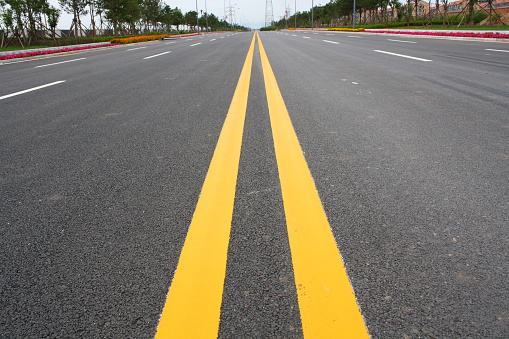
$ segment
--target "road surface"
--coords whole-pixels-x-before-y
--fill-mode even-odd
[[[333,328],[324,337],[421,338],[507,338],[509,334],[509,49],[508,43],[351,33],[287,31],[259,33],[264,49],[253,33],[219,34],[117,47],[0,65],[0,336],[11,338],[46,337],[81,337],[150,338],[155,336],[163,312],[194,315],[185,321],[197,335],[211,332],[222,338],[314,337],[313,326],[328,332],[328,323],[355,316],[363,323],[348,335]],[[334,301],[321,310],[308,305],[336,288],[323,284],[322,293],[306,288],[306,275],[315,278],[314,267],[301,268],[299,262],[308,258],[313,265],[331,261],[331,276],[344,274],[342,288],[356,295],[344,312]],[[184,244],[201,268],[182,279],[183,293],[176,286],[175,270],[185,272]],[[225,209],[225,228],[217,231],[219,217],[203,217],[205,226],[194,226],[200,217],[199,201],[213,213]],[[291,226],[299,218],[290,213],[292,200],[298,201],[294,212],[306,218],[309,230]],[[195,310],[183,292],[195,296],[210,288],[211,296],[195,298],[201,305]],[[172,305],[172,294],[180,296],[187,311]],[[277,115],[287,112],[290,120],[277,125]],[[240,118],[226,127],[227,115]],[[207,191],[206,179],[217,184]],[[318,203],[317,215],[307,211]],[[307,186],[296,194],[293,187]],[[283,144],[295,136],[297,143]],[[210,320],[201,320],[210,309]]]

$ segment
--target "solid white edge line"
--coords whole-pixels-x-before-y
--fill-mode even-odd
[[[147,59],[153,58],[159,56],[166,54],[171,53],[171,51],[167,51],[167,52],[160,53],[158,54],[143,58],[144,60]]]
[[[490,49],[486,49],[484,50],[490,51],[505,52],[509,53],[509,50],[504,50]]]
[[[47,64],[33,67],[36,68],[40,68],[54,65],[67,63],[75,61],[87,59],[85,58],[79,58],[77,59],[69,60],[55,63]]]
[[[335,44],[341,44],[338,42],[326,40],[322,40],[325,42]]]
[[[432,60],[415,57],[390,52],[378,50],[374,50],[375,52],[387,54],[401,57],[406,58],[412,59],[420,61],[429,62],[433,61]]]
[[[197,46],[197,45],[201,45],[203,43],[195,43],[197,44],[190,45],[190,47]]]
[[[6,95],[0,97],[0,100],[6,99],[11,97],[23,94],[30,92],[47,87],[62,83],[66,81],[67,80],[61,80],[63,81],[58,81],[51,83],[35,87],[25,90],[10,94]]]
[[[147,48],[146,45],[145,47],[142,47],[132,48],[125,51],[131,51],[141,49]]]
[[[395,42],[410,43],[416,43],[418,42],[410,41],[397,40],[393,39],[388,39],[386,40]]]

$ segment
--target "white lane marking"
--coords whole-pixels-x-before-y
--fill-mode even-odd
[[[54,63],[48,64],[37,66],[33,67],[35,68],[38,68],[50,66],[60,64],[72,62],[80,60],[83,60],[87,58],[81,58],[77,59],[70,60]]]
[[[310,39],[310,37],[306,36],[305,36],[302,38]]]
[[[491,51],[504,52],[508,52],[509,54],[509,50],[505,50],[491,49],[486,49],[484,50]]]
[[[65,80],[61,81],[58,81],[51,83],[35,87],[25,90],[10,94],[6,95],[0,97],[0,100],[6,99],[11,97],[23,94],[37,90],[47,87],[59,84],[65,82]]]
[[[406,55],[400,54],[384,51],[378,50],[374,50],[375,52],[387,54],[401,57],[406,58],[412,59],[420,61],[429,62],[433,61],[432,60],[415,57]]]
[[[154,55],[143,58],[144,60],[149,59],[160,56],[166,54],[171,53],[171,51],[166,51],[168,52],[165,52]]]
[[[393,39],[386,39],[389,41],[395,42],[410,43],[416,43],[418,42],[410,41],[397,40]]]
[[[331,36],[335,34],[326,34],[327,36]]]
[[[296,37],[297,35],[292,34],[292,36]]]
[[[197,44],[190,45],[190,47],[197,46],[197,45],[201,45],[203,43],[195,43]]]
[[[325,42],[335,44],[341,44],[338,42],[326,40],[322,40]]]
[[[147,48],[146,45],[145,47],[142,47],[132,48],[125,51],[131,51],[141,49]]]
[[[216,41],[216,39],[212,39],[209,41]]]
[[[348,36],[346,37],[353,38],[361,38],[363,37],[355,36]]]
[[[167,44],[172,44],[176,42],[173,41],[171,42],[164,43]]]

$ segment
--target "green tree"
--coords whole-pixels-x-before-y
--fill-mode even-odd
[[[86,8],[88,4],[88,0],[59,0],[60,5],[65,12],[73,15],[73,21],[72,25],[74,29],[74,36],[78,38],[78,35],[82,35],[81,24],[81,15],[86,15],[88,12]]]
[[[180,31],[180,25],[184,24],[184,16],[180,9],[178,8],[176,8],[172,10],[172,25],[174,25],[177,27],[177,31]]]
[[[188,11],[184,16],[184,20],[185,24],[191,27],[194,27],[194,30],[197,30],[197,12],[195,11]]]
[[[61,12],[60,10],[52,6],[49,6],[45,11],[45,13],[47,17],[48,25],[50,29],[52,37],[52,39],[56,40],[56,27],[57,27]]]
[[[157,30],[158,22],[160,21],[160,17],[163,13],[163,8],[161,0],[143,0],[141,4],[141,10],[142,18],[144,22],[146,27],[153,30]]]

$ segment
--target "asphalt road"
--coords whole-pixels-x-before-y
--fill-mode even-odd
[[[8,338],[75,337],[149,338],[154,336],[214,151],[252,40],[253,33],[222,34],[117,47],[0,65],[0,336]],[[508,338],[509,330],[509,47],[507,43],[349,33],[263,31],[260,35],[331,228],[371,338]],[[223,338],[303,337],[303,331],[270,119],[259,46],[255,46],[238,174],[218,335]]]

